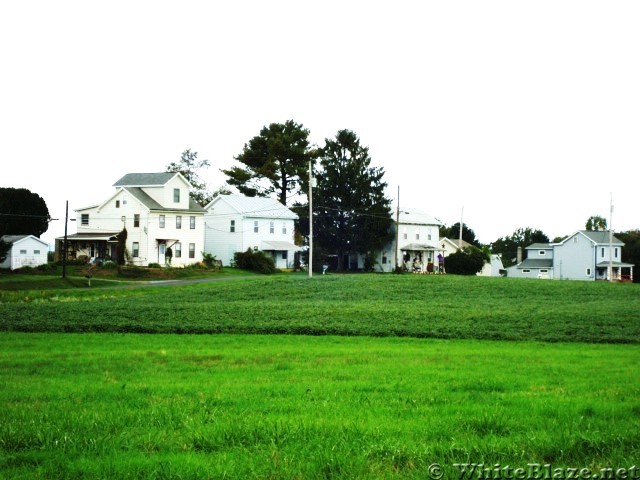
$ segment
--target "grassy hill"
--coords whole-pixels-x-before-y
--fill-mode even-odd
[[[242,279],[181,286],[19,291],[15,292],[0,291],[0,330],[31,332],[126,332],[149,333],[225,333],[392,336],[610,343],[638,343],[640,339],[640,288],[635,284],[620,284],[447,276],[345,275],[320,276],[312,278],[286,275],[253,279]]]

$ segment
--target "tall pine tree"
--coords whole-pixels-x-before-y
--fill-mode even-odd
[[[338,270],[342,270],[344,254],[372,254],[379,250],[393,238],[391,208],[391,200],[385,197],[384,191],[387,184],[383,181],[384,171],[382,167],[372,167],[368,149],[362,146],[356,134],[349,130],[340,130],[334,139],[326,139],[320,157],[320,170],[317,175],[317,186],[313,191],[314,213],[314,243],[324,253],[338,255]]]

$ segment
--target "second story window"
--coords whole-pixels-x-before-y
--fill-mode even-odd
[[[120,208],[120,200],[116,200],[115,202],[115,206],[116,208]]]
[[[275,230],[275,227],[274,222],[270,222],[270,233],[273,234]]]
[[[233,233],[235,232],[235,220],[230,220],[230,232]]]
[[[258,221],[254,221],[254,227],[253,229],[254,233],[259,233],[259,226]]]
[[[166,219],[165,215],[160,215],[159,218],[159,228],[165,228],[165,223]]]
[[[174,203],[179,203],[180,201],[180,189],[178,188],[174,188],[173,191],[173,199]]]
[[[283,223],[282,230],[282,234],[286,234],[287,232],[286,223]]]
[[[190,216],[190,229],[195,229],[196,227],[196,217],[194,216]]]
[[[176,216],[176,229],[181,229],[182,219],[182,217],[180,216]]]
[[[140,214],[134,214],[134,227],[139,227],[140,225]]]
[[[81,225],[86,226],[90,225],[89,224],[89,214],[81,214]]]

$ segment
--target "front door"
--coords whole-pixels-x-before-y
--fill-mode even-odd
[[[163,266],[166,262],[165,256],[166,252],[166,244],[164,243],[160,243],[159,246],[159,254],[158,263]]]

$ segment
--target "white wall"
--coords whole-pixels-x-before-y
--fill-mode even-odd
[[[8,268],[13,270],[27,266],[35,267],[47,263],[48,245],[32,237],[27,237],[13,243],[11,250],[9,251],[6,260],[0,264],[0,268]]]

